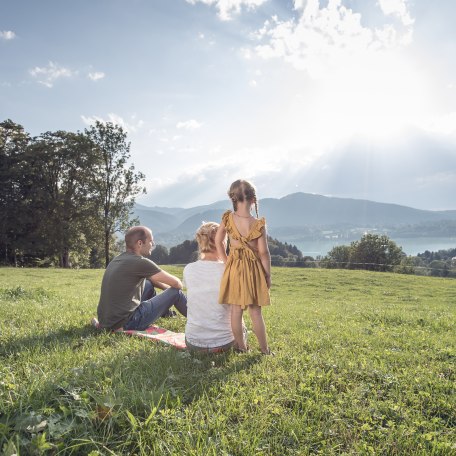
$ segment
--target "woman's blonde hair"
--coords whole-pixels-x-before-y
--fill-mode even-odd
[[[232,202],[234,211],[238,210],[237,209],[237,203],[240,202],[247,201],[255,204],[255,210],[257,218],[259,217],[258,212],[258,203],[256,193],[256,189],[253,184],[246,180],[239,179],[232,183],[228,191],[228,195]]]
[[[216,251],[215,238],[216,234],[219,224],[215,222],[204,222],[199,228],[196,233],[196,239],[198,243],[199,253],[202,254]]]

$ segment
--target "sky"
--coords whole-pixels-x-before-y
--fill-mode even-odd
[[[296,191],[401,204],[422,209],[443,210],[456,209],[456,30],[456,1],[450,0],[164,0],[0,0],[0,121],[10,118],[33,136],[56,130],[82,131],[96,120],[116,123],[127,131],[133,165],[146,175],[147,194],[139,196],[136,201],[147,206],[190,207],[225,199],[230,182],[242,177],[255,182],[259,198],[279,198]]]

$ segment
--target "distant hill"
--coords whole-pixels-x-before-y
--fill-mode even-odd
[[[260,216],[266,216],[269,234],[282,240],[295,240],[299,237],[317,236],[327,230],[393,229],[401,226],[434,223],[442,221],[456,222],[456,211],[437,211],[421,210],[405,206],[362,200],[331,197],[302,193],[294,193],[281,198],[267,198],[259,201]],[[175,245],[183,240],[192,238],[196,230],[203,221],[219,221],[224,211],[231,208],[229,201],[219,201],[212,204],[188,208],[147,207],[142,205],[136,205],[134,213],[143,224],[151,227],[156,237],[166,245]]]
[[[365,200],[329,197],[303,193],[294,193],[279,199],[267,199],[260,201],[261,212],[266,216],[270,227],[323,226],[329,226],[343,224],[371,227],[376,226],[383,226],[391,224],[413,224],[426,221],[447,220],[456,220],[456,211],[433,211],[421,210],[394,204],[381,203]]]
[[[165,212],[156,210],[149,208],[136,206],[134,211],[134,215],[139,218],[141,224],[147,225],[152,227],[154,232],[164,232],[168,231],[170,226],[176,226],[179,222],[176,216]]]

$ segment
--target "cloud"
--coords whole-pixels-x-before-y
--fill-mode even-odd
[[[105,73],[103,72],[92,72],[88,74],[88,77],[93,81],[97,81],[104,78],[105,77]]]
[[[292,150],[275,151],[275,162],[270,150],[243,149],[227,155],[223,150],[203,164],[188,165],[183,172],[162,173],[148,176],[148,194],[142,197],[144,204],[185,207],[212,203],[226,198],[226,191],[231,182],[239,178],[251,179],[255,184],[260,198],[285,196],[296,191],[401,204],[422,209],[456,209],[453,195],[456,191],[456,156],[453,151],[456,144],[456,138],[451,139],[435,133],[427,133],[413,128],[397,137],[373,142],[368,138],[359,136],[308,160],[299,160],[304,153],[294,155]]]
[[[456,144],[456,139],[451,139],[435,133],[429,133],[416,129],[401,133],[400,138],[392,138],[373,142],[366,138],[360,137],[354,138],[320,157],[305,170],[301,171],[298,180],[306,185],[308,190],[316,193],[401,204],[422,209],[456,209],[453,196],[456,191],[456,156],[453,151]]]
[[[6,40],[6,41],[14,39],[16,36],[16,34],[12,31],[0,31],[0,39]]]
[[[278,58],[283,59],[298,69],[307,71],[311,76],[316,78],[325,74],[332,69],[346,65],[352,60],[360,60],[366,55],[381,50],[395,48],[409,44],[411,39],[413,21],[410,16],[405,0],[381,0],[383,15],[395,15],[401,18],[402,25],[399,29],[390,23],[384,24],[380,27],[366,27],[362,25],[362,15],[343,5],[341,0],[329,0],[327,7],[320,7],[320,0],[308,0],[307,2],[295,0],[294,5],[298,17],[282,21],[275,16],[265,22],[263,27],[252,35],[260,44],[256,45],[254,49],[257,55],[265,59]]]
[[[225,152],[222,147],[216,147],[214,151],[208,150],[204,151],[205,160],[199,162],[194,160],[185,167],[185,171],[177,172],[175,168],[170,172],[147,176],[148,188],[147,196],[142,197],[143,204],[156,205],[167,205],[188,206],[211,203],[218,200],[226,200],[229,205],[226,193],[230,183],[240,178],[252,180],[256,184],[261,198],[282,194],[290,193],[292,174],[306,167],[297,161],[288,160],[289,154],[281,149],[282,155],[276,150],[271,154],[263,148],[259,149],[244,148],[239,150]],[[181,155],[174,153],[175,160]],[[196,157],[194,152],[191,157]],[[296,191],[294,187],[292,191]]]
[[[426,126],[425,124],[425,129],[431,132],[444,135],[456,135],[456,112],[451,112],[439,117],[432,120]]]
[[[147,191],[147,195],[141,198],[144,204],[177,206],[181,207],[212,203],[218,200],[226,200],[229,207],[229,202],[226,196],[226,191],[230,183],[239,178],[238,174],[239,170],[237,166],[224,161],[223,162],[195,166],[172,177],[161,177],[155,176],[147,179],[148,186]]]
[[[221,20],[230,20],[233,14],[239,14],[242,8],[253,9],[262,4],[267,0],[185,0],[190,4],[194,5],[199,2],[210,6],[215,5],[218,11],[218,15]]]
[[[93,125],[97,121],[98,121],[104,124],[109,123],[120,126],[125,131],[131,133],[136,133],[144,126],[145,122],[141,120],[136,121],[135,116],[132,116],[130,122],[128,122],[118,115],[114,113],[109,113],[107,119],[102,118],[97,116],[88,116],[81,115],[81,118],[84,123],[89,126]]]
[[[378,0],[379,5],[382,11],[386,15],[393,15],[398,17],[405,26],[413,25],[415,19],[412,19],[408,10],[408,0]]]
[[[69,78],[77,74],[71,70],[51,61],[50,61],[47,67],[36,67],[28,71],[41,84],[49,88],[52,88],[56,80],[62,78]]]
[[[176,126],[177,129],[194,130],[201,128],[203,126],[203,122],[202,124],[194,119],[190,119],[192,120],[182,121],[177,123]]]

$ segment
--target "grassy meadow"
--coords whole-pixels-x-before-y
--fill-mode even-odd
[[[253,333],[249,333],[249,354],[195,355],[147,340],[93,330],[88,322],[96,313],[102,270],[49,270],[4,268],[0,270],[0,454],[162,455],[372,455],[456,455],[456,280],[361,271],[273,268],[272,306],[264,310],[273,357],[261,356]],[[185,318],[158,320],[160,325],[176,331],[184,331]],[[168,267],[169,271],[181,276],[181,267]]]

